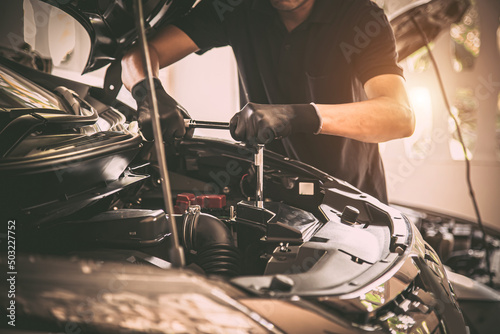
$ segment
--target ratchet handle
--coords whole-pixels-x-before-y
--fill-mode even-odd
[[[255,202],[255,206],[260,208],[264,208],[264,202],[263,185],[264,181],[263,177],[264,163],[264,145],[260,144],[256,146],[257,150],[254,157],[254,163],[256,170],[257,178]],[[186,129],[199,128],[214,129],[229,130],[229,123],[225,122],[202,121],[190,119],[185,119],[184,121]]]
[[[229,123],[227,122],[222,122],[204,121],[189,119],[184,119],[185,127],[189,129],[192,128],[197,128],[214,129],[229,130]]]

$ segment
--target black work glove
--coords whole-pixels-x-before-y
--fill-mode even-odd
[[[161,127],[164,140],[171,141],[175,138],[192,137],[193,130],[186,133],[184,118],[191,118],[186,110],[181,106],[168,94],[164,90],[159,79],[154,78],[154,88],[156,92]],[[135,84],[131,91],[132,95],[137,103],[137,120],[144,137],[148,140],[154,140],[152,120],[150,112],[151,108],[148,89],[147,78]]]
[[[242,141],[248,144],[265,144],[270,142],[275,139],[283,138],[295,133],[316,133],[320,130],[321,122],[318,114],[314,106],[310,104],[280,104],[272,105],[264,104],[248,103],[244,108],[233,116],[230,122],[230,131],[233,138],[238,141]]]

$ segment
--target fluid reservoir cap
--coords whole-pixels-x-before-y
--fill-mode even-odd
[[[269,287],[269,290],[274,291],[279,291],[286,292],[291,291],[291,290],[294,285],[294,281],[289,277],[284,275],[278,274],[274,276],[273,277],[271,283]]]
[[[343,211],[341,217],[341,222],[345,224],[349,224],[351,225],[355,224],[359,214],[360,213],[358,209],[352,206],[346,206]]]

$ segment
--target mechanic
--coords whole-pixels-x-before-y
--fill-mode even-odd
[[[394,35],[383,10],[369,0],[203,0],[184,17],[159,31],[148,43],[155,77],[161,68],[169,65],[194,52],[202,53],[214,47],[231,45],[238,64],[243,102],[249,102],[230,121],[231,133],[234,139],[252,143],[267,143],[267,148],[314,166],[351,184],[387,203],[387,197],[384,170],[377,143],[412,135],[414,128],[414,116],[405,90],[402,70],[397,64]],[[145,89],[145,76],[139,49],[133,49],[122,60],[122,79],[138,103],[139,121],[149,115]],[[182,110],[155,79],[161,117],[166,125],[164,137],[182,137],[185,133]]]

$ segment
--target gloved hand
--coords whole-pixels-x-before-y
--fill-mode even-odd
[[[320,130],[321,122],[320,118],[314,106],[310,104],[280,104],[272,105],[264,104],[248,103],[242,110],[234,115],[230,122],[230,131],[233,138],[238,141],[242,141],[248,144],[265,144],[277,139],[285,137],[295,133],[316,133]]]
[[[181,106],[168,94],[164,90],[159,79],[153,78],[156,94],[163,137],[167,141],[171,141],[175,138],[192,137],[193,131],[186,132],[184,121],[185,118],[191,118],[186,110]],[[147,140],[154,140],[152,120],[150,110],[153,107],[150,105],[147,78],[135,84],[131,91],[132,95],[137,103],[137,119],[142,132],[144,136]]]

